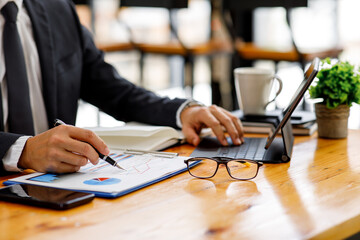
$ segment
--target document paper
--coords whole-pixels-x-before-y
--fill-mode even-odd
[[[93,165],[89,163],[81,168],[79,172],[68,174],[53,174],[35,173],[19,177],[12,179],[6,184],[23,183],[46,186],[57,188],[66,189],[77,190],[96,193],[94,194],[101,197],[117,197],[136,190],[167,178],[187,170],[184,160],[188,157],[181,157],[177,156],[173,157],[164,157],[157,155],[148,154],[138,155],[126,154],[123,152],[118,152],[108,155],[112,158],[128,171],[124,171],[112,166],[101,159],[97,165]]]

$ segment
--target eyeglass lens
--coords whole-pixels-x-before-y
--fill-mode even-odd
[[[207,159],[203,158],[205,159],[199,159],[189,160],[189,165],[190,165],[195,162],[197,162],[199,163],[195,166],[189,169],[190,174],[196,177],[204,178],[208,178],[213,176],[216,171],[217,167],[217,162],[211,159]]]
[[[240,179],[249,179],[254,178],[257,174],[258,168],[257,164],[249,161],[243,160],[231,160],[227,162],[227,166],[229,173],[233,178]],[[214,159],[200,158],[196,158],[193,160],[189,160],[189,165],[195,162],[199,162],[197,165],[189,169],[190,174],[196,177],[203,178],[207,178],[212,177],[215,173],[217,169],[217,163]]]
[[[241,160],[232,160],[227,163],[228,169],[231,176],[238,179],[249,179],[254,178],[257,174],[258,169],[258,165],[255,163],[245,161]]]

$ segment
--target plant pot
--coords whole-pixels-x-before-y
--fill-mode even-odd
[[[318,126],[318,136],[322,138],[336,138],[334,139],[342,138],[346,138],[348,131],[348,120],[350,107],[346,105],[341,105],[336,108],[332,109],[328,109],[325,104],[317,103],[315,106],[316,119]]]

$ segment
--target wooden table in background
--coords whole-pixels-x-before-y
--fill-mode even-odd
[[[105,199],[97,198],[91,203],[68,211],[57,211],[3,202],[0,202],[0,239],[87,239],[243,239],[341,239],[352,235],[360,231],[360,130],[350,130],[348,139],[336,140],[318,139],[316,135],[309,137],[297,137],[291,162],[284,164],[268,164],[261,168],[258,177],[252,181],[236,181],[231,179],[222,168],[212,180],[198,180],[184,173],[146,188],[116,199]],[[171,149],[184,155],[189,155],[193,149],[189,144]]]

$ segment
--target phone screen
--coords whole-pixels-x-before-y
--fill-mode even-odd
[[[17,203],[22,203],[35,206],[47,208],[57,209],[59,210],[72,208],[89,202],[94,199],[94,194],[90,193],[79,192],[59,189],[47,187],[23,184],[18,184],[14,185],[11,185],[0,189],[0,200],[2,200]]]

